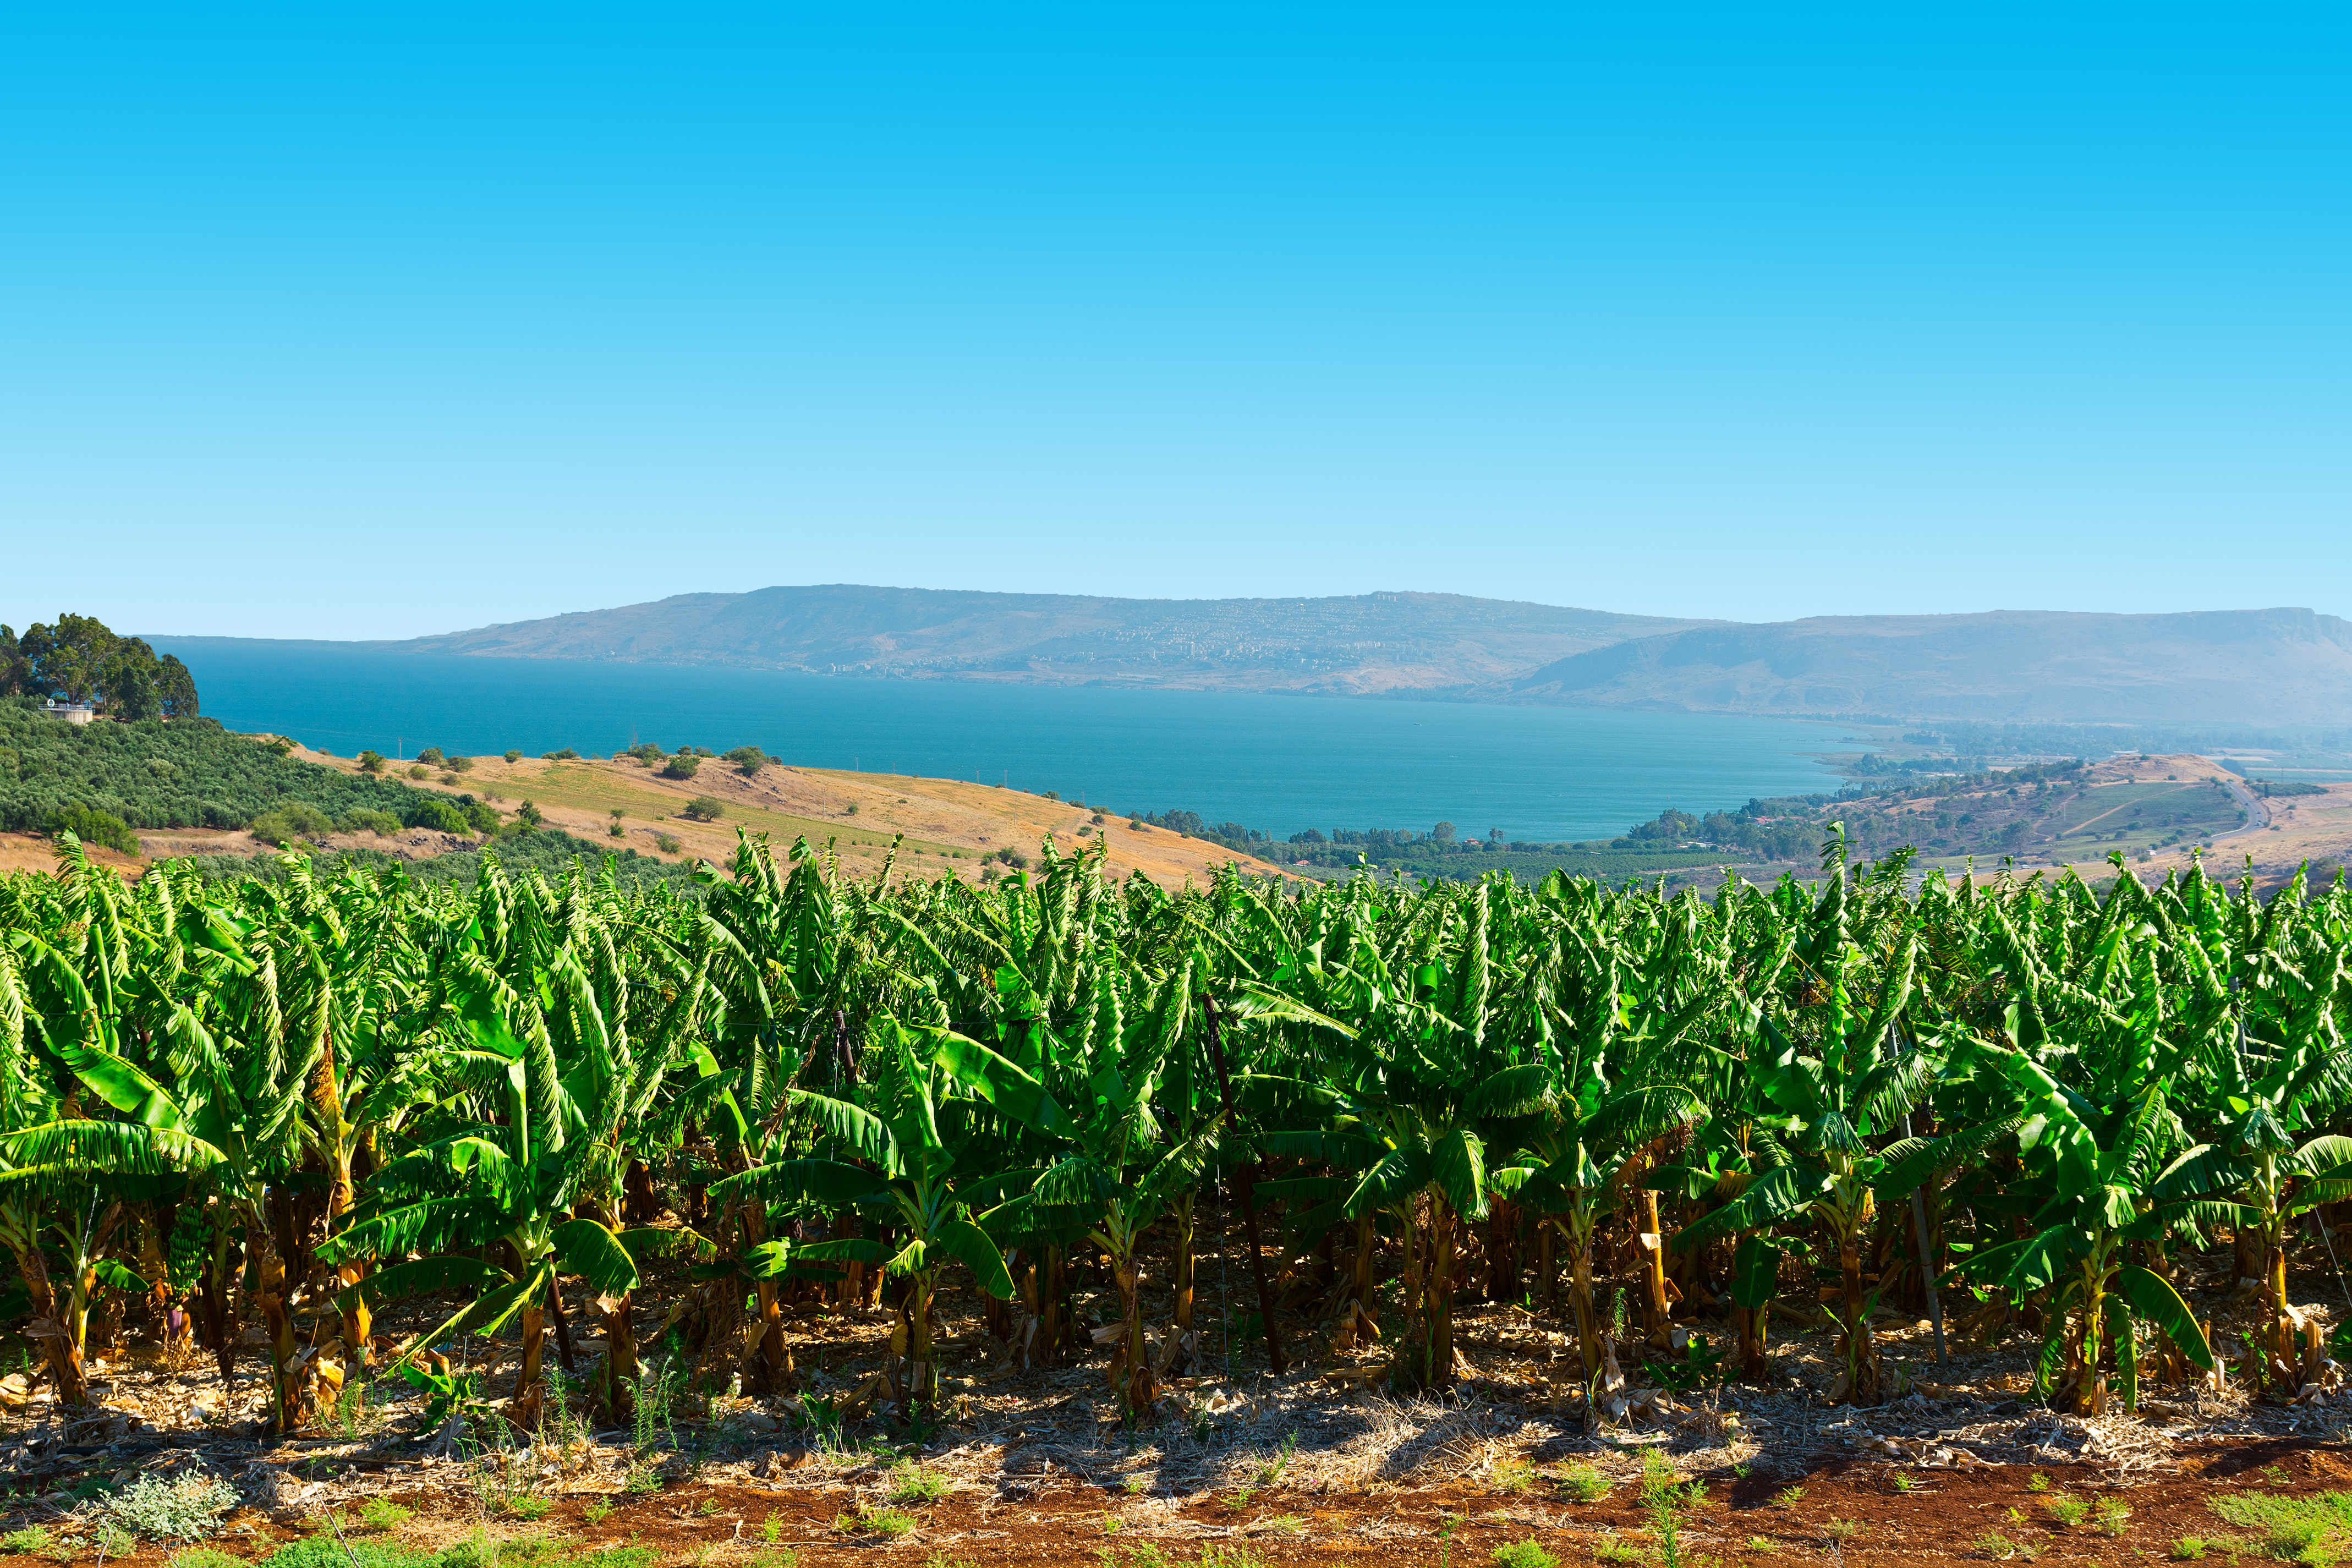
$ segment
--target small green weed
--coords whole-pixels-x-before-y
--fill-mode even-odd
[[[2262,1473],[2264,1478],[2275,1484],[2284,1485],[2291,1483],[2291,1475],[2282,1462],[2273,1462],[2263,1468]]]
[[[757,1552],[751,1560],[751,1568],[798,1568],[799,1557],[797,1551],[787,1548],[778,1548]],[[931,1561],[935,1565],[944,1561],[940,1554],[935,1553]],[[951,1568],[971,1568],[970,1564],[956,1564]]]
[[[544,1495],[526,1492],[508,1495],[502,1501],[503,1511],[509,1517],[527,1521],[535,1521],[545,1517],[553,1506],[554,1499]]]
[[[1595,1562],[1605,1564],[1640,1564],[1645,1561],[1646,1554],[1640,1549],[1623,1542],[1612,1531],[1603,1531],[1592,1549]]]
[[[2042,1506],[2052,1521],[2061,1527],[2070,1529],[2082,1523],[2090,1515],[2091,1506],[2087,1500],[2068,1493],[2059,1492],[2046,1498]]]
[[[1558,1568],[1559,1559],[1531,1538],[1523,1541],[1499,1545],[1492,1549],[1492,1560],[1497,1568]]]
[[[1607,1495],[1614,1484],[1591,1464],[1580,1464],[1571,1467],[1556,1478],[1556,1484],[1566,1490],[1574,1500],[1580,1503],[1591,1503]]]
[[[779,1512],[771,1511],[761,1527],[761,1533],[764,1540],[772,1545],[780,1544],[782,1539],[784,1524],[782,1517]]]
[[[948,1479],[936,1472],[910,1463],[902,1462],[891,1471],[889,1497],[894,1503],[928,1504],[937,1502],[948,1493],[950,1486]]]
[[[870,1534],[890,1539],[901,1538],[912,1532],[917,1523],[911,1515],[895,1508],[866,1508],[861,1505],[856,1511],[837,1516],[835,1525],[835,1531],[845,1534]]]
[[[658,1473],[649,1467],[635,1467],[628,1472],[625,1484],[625,1491],[631,1496],[647,1496],[659,1493],[663,1489],[663,1482]]]
[[[1792,1484],[1782,1489],[1776,1493],[1772,1500],[1774,1506],[1786,1510],[1793,1508],[1806,1495],[1803,1486]]]
[[[244,1561],[220,1551],[207,1548],[194,1548],[172,1555],[168,1561],[170,1568],[248,1568]]]
[[[2036,1493],[2045,1492],[2050,1489],[2052,1483],[2048,1475],[2044,1472],[2035,1471],[2030,1475],[2027,1484],[2028,1490]]]
[[[2131,1511],[2118,1498],[2103,1497],[2094,1501],[2093,1510],[2095,1526],[2104,1533],[2111,1537],[2118,1537],[2124,1533]]]
[[[695,1510],[699,1517],[708,1517],[719,1512],[719,1503],[716,1498],[705,1498]]]
[[[1522,1461],[1503,1459],[1490,1468],[1488,1486],[1492,1491],[1507,1495],[1516,1494],[1524,1491],[1534,1479],[1533,1466]]]
[[[1977,1552],[1994,1560],[2005,1561],[2017,1557],[2019,1545],[2004,1534],[1990,1531],[1971,1543]]]
[[[1825,1524],[1824,1532],[1830,1540],[1841,1545],[1854,1540],[1863,1533],[1864,1527],[1862,1521],[1833,1518]]]
[[[572,1568],[653,1568],[659,1556],[654,1549],[632,1543],[609,1547],[582,1554],[572,1560]]]
[[[55,1542],[56,1537],[47,1527],[35,1525],[0,1535],[0,1549],[8,1552],[29,1555],[47,1552]]]
[[[382,1498],[370,1498],[362,1504],[359,1519],[359,1529],[371,1531],[383,1531],[394,1529],[413,1516],[414,1510]]]
[[[1891,1473],[1889,1480],[1893,1489],[1899,1493],[1907,1493],[1916,1489],[1919,1484],[1917,1480],[1907,1472],[1897,1470]]]
[[[1269,1517],[1259,1521],[1262,1526],[1277,1534],[1289,1537],[1302,1536],[1307,1532],[1307,1522],[1304,1517],[1293,1514],[1282,1514]]]
[[[2171,1554],[2173,1559],[2179,1561],[2199,1561],[2205,1557],[2212,1543],[2202,1538],[2192,1536],[2183,1536],[2175,1542]]]
[[[611,1499],[600,1496],[593,1499],[583,1506],[583,1516],[584,1522],[591,1526],[598,1524],[613,1511],[614,1505]]]
[[[1744,1549],[1750,1552],[1768,1555],[1777,1553],[1780,1549],[1779,1544],[1770,1538],[1759,1535],[1749,1535],[1744,1544]]]

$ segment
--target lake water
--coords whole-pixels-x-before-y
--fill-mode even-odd
[[[150,642],[189,664],[207,714],[239,731],[272,731],[347,756],[365,748],[407,756],[428,745],[464,754],[561,748],[606,755],[638,740],[725,749],[753,743],[795,765],[956,778],[1045,791],[1127,812],[1181,808],[1286,836],[1307,827],[1427,828],[1443,818],[1469,832],[1546,842],[1612,836],[1670,805],[1695,812],[1838,786],[1809,752],[1845,749],[1846,727],[1738,717],[1235,694],[853,679],[724,668],[398,654],[349,645],[156,637]]]

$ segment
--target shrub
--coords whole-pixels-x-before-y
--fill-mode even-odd
[[[687,780],[694,777],[699,766],[699,759],[688,753],[671,757],[658,776],[678,780]]]
[[[734,764],[744,776],[751,777],[756,776],[769,762],[769,758],[761,748],[754,746],[740,746],[725,753],[724,760]]]
[[[282,846],[299,840],[321,837],[335,829],[336,824],[324,812],[299,801],[287,803],[256,817],[248,827],[256,837],[266,843]]]
[[[406,769],[407,776],[414,780],[420,780],[427,777],[430,770],[422,765],[413,765]]]
[[[362,751],[357,757],[358,765],[362,772],[373,774],[381,774],[385,771],[386,759],[378,752],[370,749]]]
[[[43,828],[53,837],[69,831],[86,844],[99,845],[130,856],[141,855],[142,847],[125,821],[112,814],[78,805],[53,812],[44,820]]]
[[[412,1516],[414,1510],[383,1498],[370,1498],[363,1502],[360,1515],[361,1528],[373,1531],[381,1531],[395,1528]]]
[[[415,759],[418,763],[435,766],[439,766],[446,761],[441,749],[436,747],[428,747],[419,752]]]
[[[1494,1547],[1491,1556],[1497,1568],[1558,1568],[1559,1558],[1546,1550],[1533,1538]]]
[[[945,1477],[917,1465],[901,1462],[891,1473],[890,1501],[903,1503],[932,1503],[946,1496],[950,1484]]]
[[[1612,1482],[1591,1464],[1580,1464],[1570,1468],[1559,1478],[1559,1484],[1565,1489],[1577,1502],[1585,1503],[1596,1502],[1612,1489]]]
[[[681,815],[694,820],[713,821],[722,816],[725,807],[723,802],[707,795],[696,795],[682,809]]]
[[[468,795],[460,796],[456,804],[463,811],[475,832],[484,834],[496,834],[500,826],[500,817],[493,806]]]
[[[509,763],[512,763],[520,760],[522,754],[519,750],[509,749],[502,753],[503,760]]]
[[[574,748],[566,747],[542,753],[542,760],[552,761],[570,761],[578,759],[579,753]]]
[[[475,766],[475,760],[469,756],[453,756],[446,759],[446,765],[450,771],[461,773],[469,773]]]
[[[678,852],[681,847],[681,841],[675,837],[666,833],[656,833],[656,847],[664,854],[674,854]]]
[[[436,797],[425,797],[413,804],[404,815],[403,819],[406,826],[425,828],[458,836],[469,836],[476,830],[464,808],[452,802]]]
[[[204,1471],[190,1471],[170,1479],[152,1473],[142,1475],[104,1504],[100,1512],[107,1520],[138,1534],[159,1540],[196,1541],[210,1534],[220,1515],[241,1502],[235,1487]]]

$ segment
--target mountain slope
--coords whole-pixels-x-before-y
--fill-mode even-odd
[[[1510,699],[1541,703],[1792,715],[1867,715],[1936,720],[2306,724],[2343,721],[2352,710],[2352,623],[2305,608],[2141,616],[2005,611],[1958,616],[1822,617],[1778,624],[1702,627],[1632,640],[1562,658],[1508,685]]]
[[[1507,681],[1549,661],[1621,640],[1707,623],[1432,594],[1387,593],[1341,597],[1182,601],[907,589],[838,584],[679,595],[661,601],[480,628],[392,645],[404,650],[496,657],[707,663],[858,674],[1364,694],[1400,689],[1441,689]]]

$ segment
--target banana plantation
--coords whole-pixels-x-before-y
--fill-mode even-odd
[[[499,1336],[517,1353],[470,1409],[528,1433],[562,1404],[625,1425],[656,1351],[695,1387],[779,1399],[798,1385],[808,1325],[852,1305],[870,1314],[878,1369],[849,1413],[888,1426],[937,1419],[946,1299],[971,1304],[956,1363],[1084,1371],[1133,1431],[1182,1414],[1171,1391],[1207,1363],[1286,1373],[1351,1355],[1395,1398],[1444,1392],[1469,1374],[1456,1319],[1481,1302],[1560,1340],[1559,1403],[1590,1430],[1620,1419],[1627,1383],[1769,1383],[1792,1320],[1825,1345],[1829,1402],[1865,1408],[1905,1395],[1885,1325],[1931,1317],[1954,1348],[2026,1335],[2033,1400],[2095,1417],[2176,1384],[2293,1402],[2335,1374],[2323,1327],[2289,1298],[2334,1290],[2333,1206],[2352,1194],[2345,1026],[2352,892],[2185,878],[1948,881],[1896,858],[1857,863],[1833,836],[1819,879],[1677,894],[1567,879],[1422,885],[1362,877],[1296,889],[1234,876],[1176,890],[1102,874],[1100,842],[988,885],[845,876],[825,850],[750,839],[686,889],[485,869],[472,889],[412,885],[396,869],[214,885],[164,864],[131,887],[66,843],[56,873],[0,881],[0,1235],[16,1268],[26,1396],[68,1418],[102,1411],[92,1347],[137,1341],[255,1378],[278,1434],[328,1421],[362,1380],[449,1394],[457,1345]],[[1199,1261],[1211,1234],[1234,1237],[1214,1292]],[[2240,1310],[2191,1307],[2216,1273]]]

